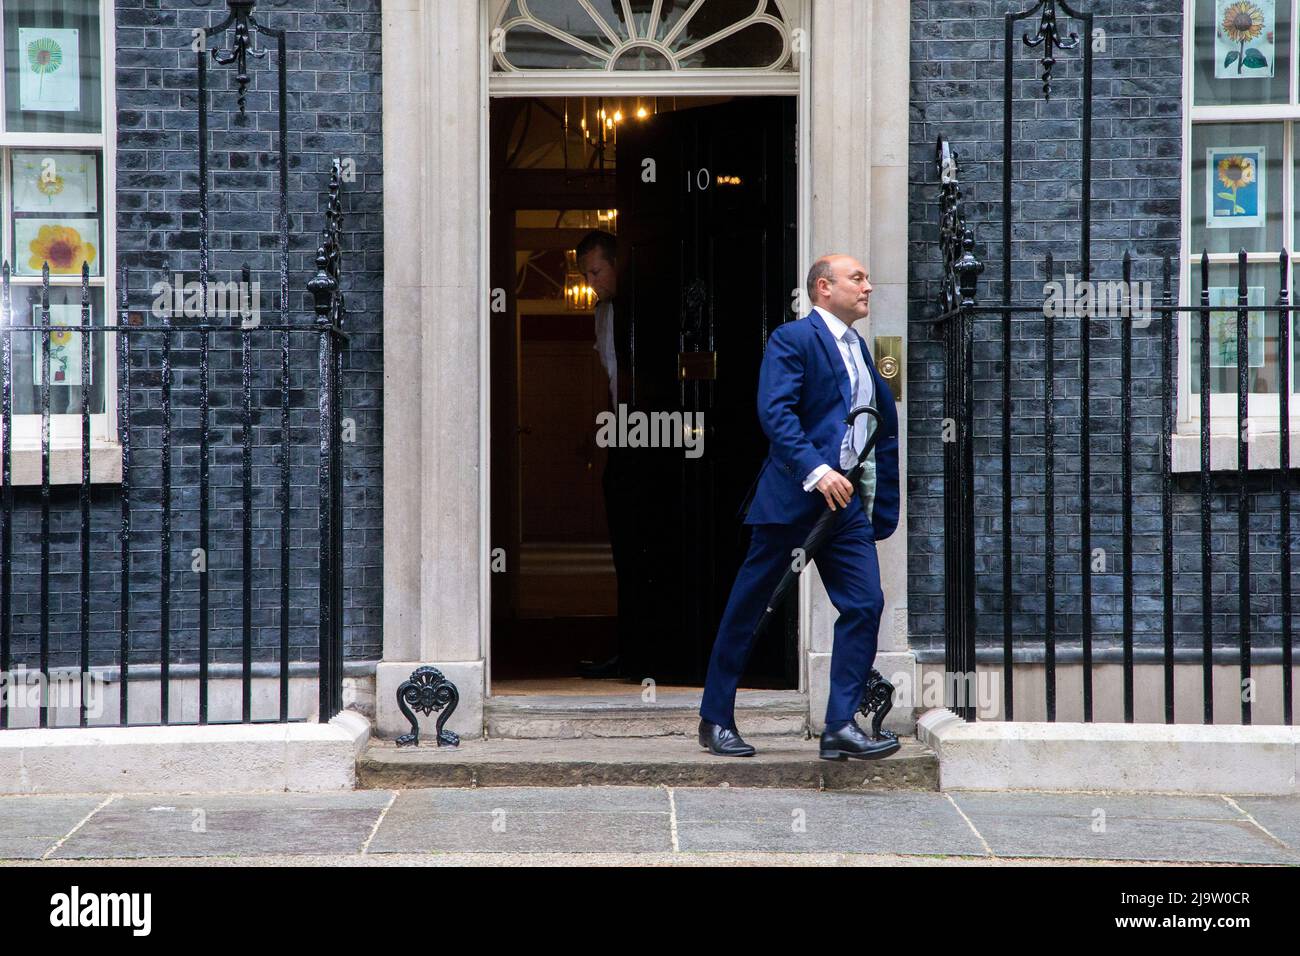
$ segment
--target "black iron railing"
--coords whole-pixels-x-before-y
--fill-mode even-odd
[[[1200,256],[1200,299],[1197,305],[1175,305],[1171,259],[1163,258],[1158,304],[1146,316],[1134,298],[1133,258],[1125,252],[1119,281],[1103,283],[1113,295],[1077,317],[1081,338],[1092,323],[1118,322],[1120,369],[1120,534],[1121,550],[1120,636],[1125,720],[1133,721],[1135,681],[1135,617],[1133,421],[1136,413],[1152,414],[1150,401],[1135,410],[1133,363],[1135,333],[1158,337],[1161,504],[1161,623],[1165,721],[1174,722],[1174,665],[1191,658],[1175,645],[1174,497],[1180,492],[1173,466],[1176,407],[1174,360],[1179,313],[1191,315],[1199,348],[1199,540],[1200,646],[1203,721],[1215,722],[1213,670],[1216,646],[1230,645],[1240,666],[1242,723],[1251,724],[1253,695],[1252,536],[1277,533],[1277,578],[1255,573],[1279,599],[1281,608],[1278,642],[1283,721],[1293,723],[1293,623],[1291,494],[1295,483],[1290,462],[1291,340],[1290,254],[1279,254],[1279,296],[1274,303],[1249,303],[1247,253],[1240,251],[1236,263],[1236,302],[1227,305],[1210,303],[1210,256]],[[936,160],[941,186],[941,240],[946,270],[936,320],[943,327],[945,372],[944,417],[957,425],[944,447],[946,668],[950,674],[969,675],[976,671],[976,538],[973,355],[978,323],[997,320],[1004,345],[1000,394],[994,400],[1002,410],[1001,534],[1002,550],[1002,707],[1004,719],[1014,719],[1013,653],[1027,646],[1025,635],[1013,635],[1013,609],[1021,593],[1012,584],[1016,552],[1011,504],[1029,496],[1013,491],[1010,364],[1011,324],[1019,317],[1049,315],[1045,301],[980,305],[975,292],[983,264],[974,256],[974,235],[963,214],[957,152],[941,137]],[[1223,496],[1223,464],[1212,462],[1211,315],[1217,312],[1235,314],[1236,426],[1234,476],[1237,518],[1235,632],[1215,635],[1216,599],[1211,514],[1213,499]],[[1057,556],[1055,458],[1061,435],[1054,406],[1053,363],[1058,354],[1071,354],[1066,343],[1058,350],[1051,316],[1043,323],[1043,409],[1044,485],[1042,494],[1045,613],[1041,617],[1047,719],[1056,720],[1056,658],[1059,647],[1055,560]],[[1277,384],[1277,467],[1267,471],[1279,494],[1276,516],[1252,506],[1251,452],[1274,440],[1270,433],[1253,434],[1250,425],[1250,318],[1253,314],[1277,332],[1279,374]],[[1094,488],[1082,466],[1093,440],[1093,421],[1084,413],[1078,418],[1080,527],[1079,572],[1089,582],[1093,556],[1087,544]],[[1093,599],[1087,586],[1082,589],[1080,647],[1084,719],[1093,720]],[[964,693],[948,701],[964,718],[975,719],[977,701]],[[1050,253],[1041,264],[1045,283],[1057,278]],[[1079,350],[1080,380],[1086,382],[1087,353]],[[1090,391],[1081,389],[1080,410],[1088,408]]]
[[[197,723],[209,723],[210,666],[216,656],[239,676],[240,721],[254,721],[253,673],[275,663],[278,703],[274,717],[263,712],[256,719],[290,720],[290,661],[316,659],[319,676],[319,719],[328,720],[342,708],[342,501],[339,398],[345,315],[339,283],[340,179],[336,163],[316,273],[307,285],[315,304],[314,321],[272,323],[211,320],[178,325],[166,311],[153,323],[133,302],[130,272],[119,270],[117,324],[93,324],[89,270],[82,268],[80,324],[51,322],[49,267],[43,273],[37,325],[15,320],[9,266],[4,264],[0,306],[0,664],[7,694],[0,694],[0,727],[9,726],[15,692],[31,678],[48,688],[56,670],[68,671],[70,634],[52,630],[51,610],[74,594],[78,605],[75,670],[83,683],[95,678],[117,682],[119,724],[129,721],[133,671],[158,684],[160,722],[172,722],[173,665],[181,665],[184,680],[197,679]],[[54,567],[66,568],[72,554],[53,549],[52,519],[62,517],[54,501],[53,458],[51,395],[58,391],[64,405],[75,390],[80,439],[70,447],[81,457],[76,512],[79,523],[75,592],[65,571],[54,587]],[[23,385],[39,395],[39,439],[25,447],[14,439],[15,344],[28,336],[35,373]],[[33,588],[27,593],[15,588],[15,524],[32,512],[39,515],[38,576],[21,575]],[[220,352],[241,358],[239,409],[212,409],[211,357]],[[101,428],[91,384],[106,372],[115,356],[116,442],[92,440]],[[56,336],[80,352],[79,385],[56,385],[51,354]],[[103,626],[92,627],[92,612],[111,597],[108,579],[116,579],[117,640],[111,648]],[[93,457],[120,453],[121,480],[105,493],[92,479]],[[238,573],[238,588],[220,587],[226,602],[212,607],[215,555],[238,550],[239,564],[221,568],[223,582]],[[14,485],[14,464],[21,455],[39,459],[39,496]],[[104,561],[102,529],[109,510],[117,511],[119,549],[115,568]],[[39,602],[39,620],[31,635],[15,632],[16,607]],[[238,512],[237,549],[227,526],[214,542],[213,517],[222,502],[223,526]],[[303,624],[319,601],[316,647],[303,647]],[[79,724],[98,723],[84,687],[79,693]],[[279,352],[274,388],[254,388],[254,374],[270,385],[266,355]],[[270,589],[278,592],[276,624],[254,623],[272,609],[261,600]],[[293,581],[301,569],[316,557],[315,587]],[[215,616],[221,632],[238,638],[215,649],[210,642]],[[43,691],[37,725],[50,726],[51,697]],[[275,500],[253,499],[275,473]],[[143,554],[157,555],[157,572],[136,570]],[[15,643],[36,637],[34,653],[15,654]],[[227,480],[213,482],[213,458],[221,460]],[[174,483],[177,460],[186,461],[187,481]],[[276,561],[257,560],[254,538],[261,537],[257,553],[275,550]],[[133,606],[148,592],[148,612],[133,615]],[[276,534],[256,523],[278,514]],[[314,409],[317,428],[304,428],[300,419]],[[191,624],[181,636],[173,625],[183,618]],[[143,435],[150,461],[138,462]],[[311,366],[302,361],[310,351],[318,356]],[[278,633],[278,642],[264,640],[269,629]]]
[[[1248,304],[1247,255],[1238,255],[1236,303],[1211,305],[1208,255],[1201,255],[1201,298],[1197,305],[1175,305],[1172,262],[1164,256],[1158,308],[1141,322],[1134,321],[1132,255],[1124,253],[1119,280],[1102,283],[1118,292],[1101,312],[1093,305],[1077,316],[1078,339],[1058,344],[1055,319],[1043,321],[1042,612],[1040,617],[1046,718],[1056,720],[1058,632],[1057,446],[1077,439],[1079,503],[1077,569],[1079,584],[1078,658],[1082,668],[1083,720],[1094,719],[1093,475],[1093,326],[1108,319],[1118,322],[1120,370],[1120,501],[1121,585],[1118,635],[1125,720],[1134,720],[1135,654],[1163,663],[1165,721],[1174,722],[1174,662],[1192,660],[1186,647],[1176,647],[1176,628],[1174,502],[1180,488],[1172,467],[1176,406],[1174,363],[1179,314],[1190,314],[1201,342],[1199,375],[1200,659],[1204,722],[1214,722],[1213,667],[1216,650],[1231,649],[1242,674],[1240,721],[1250,724],[1254,697],[1251,586],[1252,535],[1277,536],[1278,590],[1281,618],[1277,649],[1282,672],[1282,712],[1285,723],[1293,723],[1292,653],[1293,627],[1290,430],[1290,302],[1287,252],[1281,252],[1279,298],[1272,304]],[[940,136],[935,157],[940,187],[940,244],[945,262],[937,315],[944,343],[944,418],[953,428],[944,437],[944,554],[947,703],[969,720],[976,717],[977,585],[976,514],[975,419],[975,343],[986,339],[976,328],[993,316],[999,323],[986,340],[1000,342],[1000,393],[992,399],[1000,414],[1001,703],[1003,719],[1014,719],[1013,656],[1026,649],[1026,635],[1015,633],[1013,606],[1025,597],[1013,574],[1017,553],[1012,524],[1017,502],[1028,504],[1013,484],[1013,361],[1013,326],[1018,317],[1048,316],[1045,301],[1013,302],[1013,130],[1029,124],[1014,118],[1015,51],[1027,47],[1039,57],[1043,98],[1051,97],[1057,51],[1079,51],[1079,282],[1095,285],[1091,259],[1092,15],[1061,0],[1039,0],[1028,9],[1004,14],[1003,134],[1000,303],[984,305],[976,299],[983,263],[975,256],[975,236],[964,215],[957,152]],[[1136,647],[1133,436],[1134,409],[1134,332],[1158,337],[1161,377],[1158,411],[1148,406],[1135,411],[1158,414],[1160,420],[1162,647]],[[1224,478],[1212,477],[1210,327],[1212,312],[1236,313],[1237,460],[1234,473],[1237,520],[1235,633],[1216,635],[1212,506]],[[1249,468],[1250,450],[1272,439],[1249,434],[1249,315],[1262,315],[1269,328],[1276,321],[1280,373],[1277,385],[1278,467],[1266,473]],[[1053,408],[1057,359],[1078,357],[1080,398],[1077,432],[1070,433]],[[1251,506],[1262,479],[1279,499],[1276,517]],[[1057,279],[1051,255],[1040,264],[1044,283]],[[1036,18],[1036,24],[1015,43],[1016,24]],[[1158,346],[1147,341],[1142,353],[1153,354]],[[1067,635],[1071,658],[1075,651],[1073,635]],[[1068,33],[1060,21],[1074,22]]]
[[[315,316],[296,322],[291,295],[286,32],[259,23],[252,0],[227,0],[227,16],[193,41],[197,98],[197,231],[163,250],[166,259],[197,249],[199,315],[182,318],[167,304],[143,311],[132,290],[157,287],[123,267],[117,275],[115,324],[93,322],[89,270],[82,268],[80,324],[51,321],[49,266],[42,277],[35,321],[14,321],[12,279],[4,266],[0,335],[0,641],[0,728],[10,726],[20,689],[35,675],[37,725],[51,725],[51,678],[77,674],[77,724],[115,722],[92,712],[86,685],[102,678],[118,682],[116,724],[134,723],[131,703],[152,713],[153,703],[132,696],[133,686],[157,680],[157,720],[169,724],[192,703],[192,723],[220,720],[289,720],[309,709],[291,699],[291,677],[317,676],[319,720],[327,721],[343,708],[343,580],[340,398],[345,308],[340,285],[342,163],[334,160],[314,274],[307,283]],[[212,268],[209,70],[230,66],[239,116],[244,123],[251,70],[274,49],[276,196],[275,242],[256,244],[277,254],[276,322],[263,322],[248,263],[237,280]],[[80,471],[75,513],[52,469],[55,457],[70,451],[52,441],[51,426],[68,415],[79,416]],[[53,337],[80,346],[79,387],[51,382]],[[29,335],[31,371],[22,384],[26,416],[15,412],[15,346]],[[238,680],[238,717],[210,700],[215,680]],[[14,466],[39,460],[39,496],[15,486]],[[15,416],[40,419],[39,437],[15,443]],[[120,480],[95,477],[109,455],[120,456]],[[237,289],[239,308],[215,307],[214,292]],[[274,682],[273,705],[258,705],[256,680]],[[71,584],[69,540],[77,540],[75,588]],[[76,593],[76,627],[61,611]],[[238,385],[229,367],[234,354],[240,358]],[[93,378],[115,377],[114,391]],[[115,412],[112,440],[102,433]],[[51,413],[54,392],[63,411]]]

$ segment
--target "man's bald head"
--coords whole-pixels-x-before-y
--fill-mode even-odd
[[[806,290],[811,304],[819,304],[818,279],[825,279],[829,281],[833,280],[832,260],[846,257],[841,253],[827,253],[819,257],[810,267],[806,280]]]
[[[811,266],[807,276],[806,289],[811,305],[823,307],[848,324],[867,315],[869,310],[868,299],[872,289],[865,267],[851,255],[840,253],[828,253],[819,257]]]

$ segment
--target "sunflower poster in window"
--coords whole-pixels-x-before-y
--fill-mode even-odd
[[[1212,147],[1207,150],[1206,179],[1206,228],[1254,228],[1264,225],[1266,187],[1265,166],[1265,148],[1261,146],[1243,147]]]
[[[20,109],[26,111],[78,112],[81,108],[80,98],[81,84],[79,53],[78,29],[20,27],[18,31],[18,58],[17,69],[20,79]]]
[[[1215,368],[1237,368],[1237,311],[1238,291],[1236,287],[1212,286],[1208,289],[1211,307],[1234,306],[1231,310],[1210,312],[1210,367]],[[1248,321],[1248,366],[1254,368],[1263,368],[1265,340],[1264,315],[1263,310],[1252,310],[1247,313]],[[1263,306],[1265,291],[1263,286],[1248,286],[1247,304],[1251,306]]]
[[[78,326],[82,324],[81,306],[77,304],[50,304],[50,381],[53,386],[80,386],[82,382],[81,334],[59,326]],[[43,385],[43,371],[44,359],[41,332],[34,332],[32,349],[34,370],[33,381],[38,386]],[[43,325],[40,305],[33,305],[33,325]],[[86,369],[88,385],[90,370]]]
[[[1216,0],[1215,35],[1215,79],[1270,78],[1274,76],[1276,18],[1275,13],[1275,0]]]
[[[98,208],[98,192],[95,154],[55,151],[46,153],[14,151],[11,155],[13,206],[15,212],[57,213],[96,212]]]
[[[14,239],[16,250],[16,266],[18,275],[41,275],[43,263],[48,262],[51,275],[80,276],[83,261],[88,263],[91,276],[101,274],[100,258],[98,246],[99,222],[94,219],[73,219],[19,218],[14,221]]]

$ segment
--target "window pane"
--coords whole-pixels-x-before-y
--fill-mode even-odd
[[[782,55],[783,41],[781,33],[775,26],[765,23],[755,23],[711,43],[692,54],[681,59],[681,65],[686,68],[714,68],[718,69],[741,68],[757,64],[768,65],[777,63]]]
[[[1289,95],[1290,0],[1197,0],[1196,11],[1194,61],[1194,101],[1196,105],[1216,105],[1258,103],[1287,103]]]
[[[1212,393],[1237,394],[1237,267],[1235,263],[1221,263],[1210,266],[1210,305],[1225,305],[1224,311],[1212,311],[1210,318],[1210,380]],[[1277,394],[1279,378],[1278,316],[1275,311],[1247,310],[1249,355],[1248,380],[1250,393]],[[1248,301],[1250,305],[1276,305],[1279,290],[1279,271],[1276,263],[1260,263],[1247,266]],[[1192,394],[1200,394],[1201,335],[1199,314],[1191,313],[1190,381]],[[1201,286],[1199,262],[1192,260],[1192,285],[1193,304],[1200,304]],[[1292,335],[1293,344],[1296,326],[1293,316]]]
[[[1279,123],[1194,124],[1191,153],[1191,251],[1194,257],[1204,249],[1213,252],[1235,252],[1244,247],[1249,252],[1280,251],[1282,244],[1282,185],[1281,176],[1283,125]]]
[[[3,0],[6,101],[6,128],[10,131],[83,133],[101,130],[101,68],[98,0]]]
[[[1294,394],[1300,392],[1300,314],[1292,313],[1291,340],[1292,366],[1290,384],[1290,391]],[[1297,296],[1295,283],[1296,279],[1300,279],[1300,268],[1293,273],[1291,293],[1292,302],[1300,301],[1300,297]]]
[[[626,49],[615,61],[615,69],[629,71],[672,70],[672,62],[661,53],[655,49],[639,45],[634,45]]]
[[[784,53],[789,25],[780,6],[769,0],[651,0],[590,0],[585,6],[570,0],[529,0],[526,9],[516,1],[506,7],[498,23],[505,31],[501,48],[494,47],[498,67],[533,70],[552,69],[615,69],[625,71],[659,71],[689,69],[760,69],[793,71],[797,65]]]
[[[91,275],[103,275],[101,213],[102,163],[100,154],[95,151],[14,149],[7,154],[11,170],[11,185],[8,212],[12,219],[13,265],[15,276],[40,276],[43,263],[48,262],[52,276],[79,276],[83,260],[89,262]]]
[[[82,369],[82,332],[59,332],[58,325],[82,325],[80,286],[50,286],[51,351],[51,410],[53,414],[80,413],[82,375],[88,372],[91,389],[91,413],[104,413],[105,338],[98,332],[91,337],[91,359],[89,369]],[[16,331],[12,334],[13,414],[39,414],[43,363],[42,332]],[[20,326],[41,325],[40,286],[14,283],[12,287],[13,324]],[[103,325],[103,288],[91,288],[91,317],[93,325]]]
[[[563,40],[527,24],[521,24],[510,29],[505,35],[504,50],[499,56],[516,69],[594,69],[604,67],[605,60],[591,55]]]

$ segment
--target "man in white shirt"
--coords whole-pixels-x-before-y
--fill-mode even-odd
[[[602,483],[612,555],[616,571],[619,609],[617,626],[618,654],[602,662],[580,661],[578,671],[582,677],[639,679],[637,658],[636,611],[640,537],[637,521],[635,482],[638,474],[629,449],[615,446],[608,448]],[[628,374],[620,375],[620,364],[627,365],[616,340],[614,315],[618,284],[617,243],[614,235],[601,231],[593,231],[584,237],[576,248],[578,268],[599,299],[595,312],[595,348],[608,379],[609,409],[617,413],[619,401],[627,402]]]
[[[822,306],[813,306],[814,311],[823,319],[836,341],[850,381],[850,390],[856,394],[853,407],[872,404],[874,393],[874,383],[863,359],[860,338],[852,328]],[[852,432],[847,429],[840,451],[839,468],[849,470],[857,461],[857,450],[863,447],[872,420],[866,415],[856,418]],[[822,478],[832,472],[831,465],[824,463],[810,472],[803,482],[804,491],[809,491],[820,485]],[[833,511],[836,503],[846,504],[847,500],[839,500],[834,493],[822,492]],[[827,483],[829,489],[844,490],[840,483],[833,480]],[[852,494],[851,485],[847,494]]]

